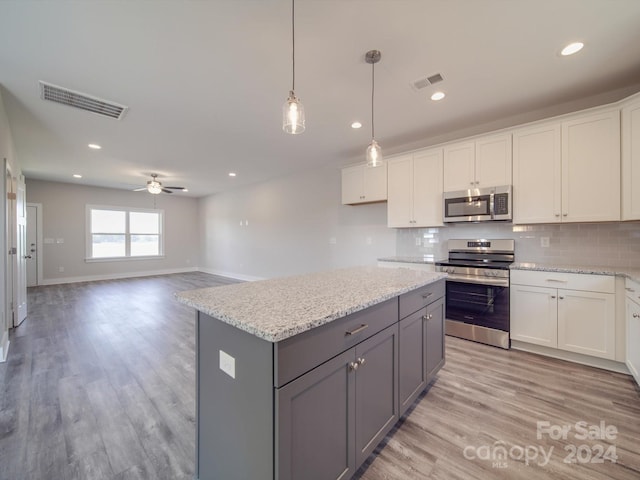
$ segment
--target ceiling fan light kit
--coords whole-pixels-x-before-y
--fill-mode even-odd
[[[156,195],[162,193],[166,193],[171,194],[174,192],[171,190],[179,190],[185,192],[189,191],[185,187],[169,186],[163,186],[161,182],[157,180],[158,175],[154,173],[151,175],[152,179],[147,182],[146,186],[135,189],[133,191],[142,191],[146,190],[148,193]]]

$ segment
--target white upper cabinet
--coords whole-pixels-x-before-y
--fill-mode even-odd
[[[443,214],[442,203],[443,154],[441,147],[417,152],[388,160],[388,226],[397,228],[406,227],[415,227],[438,226],[442,225]]]
[[[622,220],[640,220],[640,98],[636,97],[636,99],[623,106],[622,113]]]
[[[352,204],[367,203],[383,201],[387,200],[387,169],[386,164],[376,167],[367,167],[366,164],[358,165],[342,169],[342,204]]]
[[[513,132],[513,175],[514,223],[544,223],[610,221],[620,220],[620,122],[618,109],[600,113],[592,113],[573,117],[564,121],[520,129]]]
[[[562,122],[562,213],[563,221],[576,222],[608,221],[620,220],[620,114],[618,109],[607,112],[582,116]]]
[[[478,138],[473,141],[463,142],[444,146],[444,191],[452,191],[507,185],[511,185],[512,159],[511,133]]]
[[[513,223],[552,223],[561,222],[561,127],[558,123],[516,130],[513,134]]]

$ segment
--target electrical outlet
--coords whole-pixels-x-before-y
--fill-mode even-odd
[[[548,248],[550,245],[550,241],[549,237],[540,237],[541,247]]]
[[[235,358],[231,356],[225,352],[219,349],[219,367],[221,370],[235,380]]]

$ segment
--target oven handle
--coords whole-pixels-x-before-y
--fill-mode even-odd
[[[496,286],[509,287],[509,279],[507,278],[475,277],[469,277],[464,275],[448,274],[446,278],[446,281],[474,284],[487,285],[492,286]]]

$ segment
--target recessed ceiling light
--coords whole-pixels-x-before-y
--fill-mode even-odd
[[[92,144],[88,144],[88,147],[92,149],[98,150],[102,148],[100,145],[91,143]]]
[[[351,124],[351,128],[356,129],[358,129],[362,127],[362,126],[361,122],[356,121]]]
[[[566,46],[562,49],[561,54],[563,56],[567,56],[572,55],[580,51],[584,46],[585,45],[581,42],[575,42]]]
[[[440,91],[439,91],[433,93],[430,98],[434,101],[438,101],[444,98],[446,94]]]
[[[83,175],[78,174],[73,174],[73,177],[78,179],[83,177],[81,176]]]
[[[227,174],[231,177],[236,177],[236,173],[234,172],[230,172]]]

